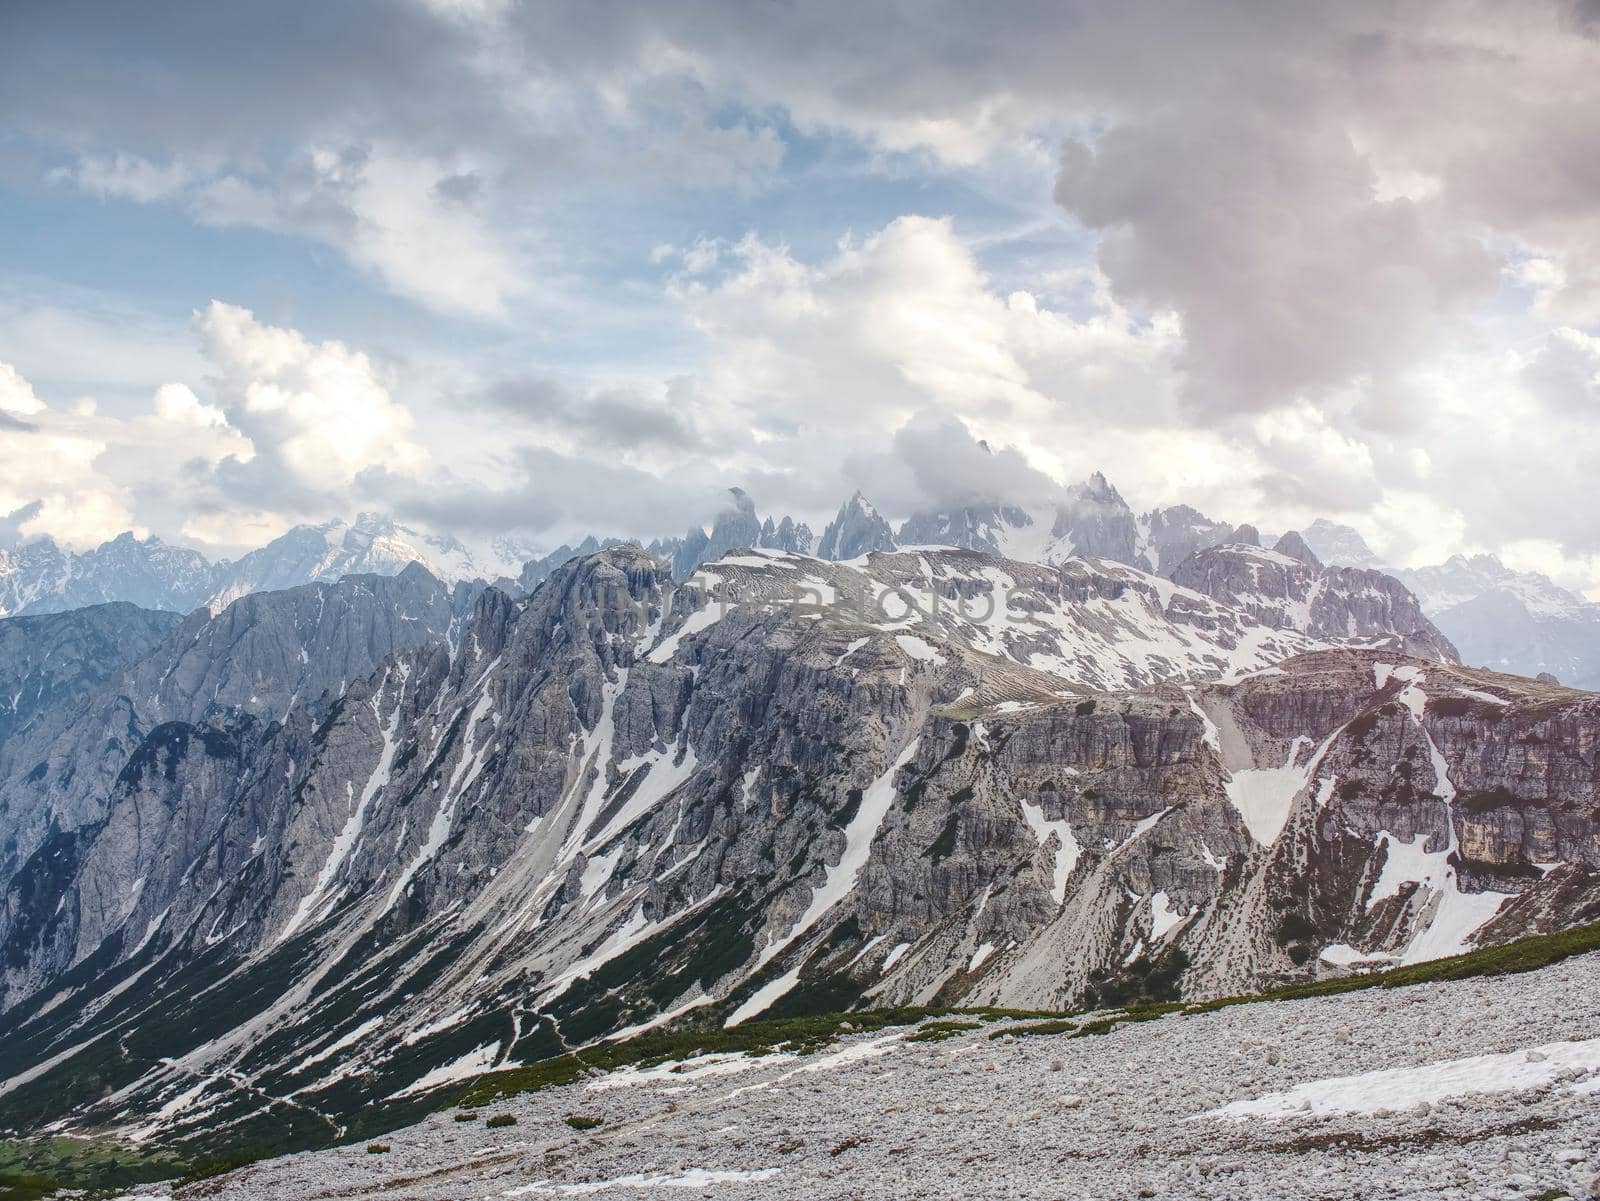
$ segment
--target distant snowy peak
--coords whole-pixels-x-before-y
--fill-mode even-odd
[[[447,583],[476,579],[516,578],[522,570],[526,547],[502,537],[473,549],[457,538],[420,531],[377,513],[361,513],[353,524],[338,520],[315,525],[296,526],[263,547],[244,556],[223,571],[207,604],[215,612],[249,593],[293,587],[313,581],[333,581],[349,574],[396,575],[413,562]]]
[[[216,568],[197,551],[168,545],[155,536],[140,539],[128,531],[90,551],[79,553],[60,547],[48,536],[0,547],[0,616],[62,612],[96,604],[123,600],[145,608],[184,612],[200,604],[212,590]]]
[[[0,545],[0,617],[59,612],[121,600],[148,609],[185,613],[204,605],[215,612],[251,592],[290,588],[312,582],[332,582],[347,574],[396,575],[413,562],[444,582],[517,578],[534,547],[502,535],[472,546],[460,539],[415,529],[382,514],[363,513],[352,523],[339,520],[295,527],[266,545],[233,561],[211,562],[202,552],[126,532],[86,552],[64,549],[47,536]]]
[[[1350,526],[1319,518],[1300,531],[1304,541],[1322,562],[1332,565],[1368,568],[1381,568],[1382,564],[1359,532]]]
[[[1416,592],[1430,612],[1439,613],[1491,592],[1504,592],[1516,598],[1534,616],[1563,618],[1579,616],[1586,609],[1595,608],[1576,593],[1560,587],[1541,573],[1512,571],[1493,554],[1478,554],[1473,556],[1455,555],[1442,564],[1430,567],[1397,570],[1393,573]]]

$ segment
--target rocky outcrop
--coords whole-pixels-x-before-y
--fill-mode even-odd
[[[817,551],[819,557],[826,560],[851,560],[869,552],[893,550],[898,544],[890,525],[858,490],[841,508],[825,531]]]
[[[176,613],[143,609],[122,601],[60,613],[0,620],[0,745],[47,711],[73,712],[112,675],[134,663],[161,642],[183,619]]]
[[[1458,661],[1456,650],[1424,614],[1417,599],[1395,578],[1373,570],[1322,567],[1300,539],[1287,543],[1310,559],[1245,544],[1228,544],[1198,551],[1171,573],[1175,582],[1247,613],[1267,626],[1301,631],[1313,637],[1336,641],[1367,640],[1425,657]]]
[[[1298,531],[1290,531],[1279,538],[1272,548],[1277,554],[1286,556],[1319,571],[1323,568],[1323,564]]]

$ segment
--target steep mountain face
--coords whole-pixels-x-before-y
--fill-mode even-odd
[[[7,879],[53,831],[75,831],[100,821],[112,783],[155,732],[172,725],[197,726],[224,715],[243,714],[265,723],[302,708],[316,721],[350,681],[365,680],[390,654],[415,646],[455,645],[478,589],[468,585],[446,586],[413,563],[396,576],[351,576],[342,581],[244,597],[212,618],[202,609],[188,616],[148,653],[114,675],[81,706],[50,706],[0,747],[0,879]]]
[[[1318,518],[1301,531],[1306,542],[1323,562],[1334,565],[1376,569],[1382,569],[1382,563],[1358,531],[1348,526]]]
[[[819,558],[835,561],[854,559],[869,552],[894,550],[898,543],[888,522],[858,490],[841,508],[825,531],[817,551]]]
[[[1129,564],[1138,563],[1138,524],[1131,509],[1102,473],[1096,472],[1084,483],[1072,486],[1059,504],[1052,533],[1057,545],[1056,557],[1072,555],[1106,558]]]
[[[1137,552],[1144,567],[1155,573],[1170,576],[1180,563],[1197,551],[1226,543],[1252,542],[1257,540],[1240,536],[1244,528],[1213,521],[1188,505],[1154,509],[1139,519]]]
[[[1581,603],[1563,611],[1532,607],[1524,597],[1508,590],[1494,589],[1433,614],[1435,621],[1457,646],[1464,661],[1522,674],[1546,673],[1580,688],[1600,688],[1600,605]]]
[[[0,547],[0,616],[49,613],[123,600],[143,608],[186,612],[204,602],[213,590],[216,569],[196,551],[167,545],[154,536],[141,540],[126,532],[92,550],[80,554],[63,549],[47,537]]]
[[[285,589],[316,581],[333,581],[350,574],[396,575],[409,564],[421,564],[435,578],[448,582],[518,577],[531,548],[511,540],[497,539],[475,551],[454,537],[434,535],[403,525],[381,514],[361,513],[353,524],[340,521],[297,526],[263,547],[222,568],[208,603],[215,612],[250,593]]]
[[[1032,899],[1015,884],[982,907],[982,915],[935,938],[913,939],[889,909],[860,920],[863,931],[882,932],[885,946],[911,944],[874,995],[890,1000],[954,995],[1044,1006],[1083,997],[1106,1002],[1155,997],[1179,987],[1188,995],[1229,992],[1354,965],[1412,962],[1458,952],[1476,938],[1503,938],[1600,913],[1593,746],[1600,698],[1529,681],[1343,649],[1306,656],[1233,685],[1164,686],[1099,701],[1092,714],[1060,704],[1003,717],[975,710],[989,753],[943,740],[923,746],[911,768],[925,798],[970,791],[950,854],[956,876],[974,866],[961,831],[986,831],[990,818],[1020,806],[1056,876],[1045,920],[1027,916]],[[932,872],[909,881],[915,892],[938,886]]]
[[[72,711],[117,672],[137,661],[163,640],[183,619],[176,613],[145,609],[123,602],[89,606],[67,612],[0,620],[0,745],[46,710]]]
[[[51,834],[7,888],[0,945],[6,980],[0,1031],[0,1125],[124,1129],[129,1111],[147,1114],[141,1135],[302,1144],[419,1113],[432,1086],[508,1060],[528,1061],[638,1025],[928,998],[1053,1006],[1182,990],[1197,997],[1452,950],[1474,937],[1579,919],[1597,903],[1600,697],[1380,651],[1328,647],[1135,568],[1079,559],[1052,569],[959,550],[874,554],[846,564],[747,551],[711,564],[676,586],[665,563],[627,545],[565,565],[524,601],[484,590],[461,637],[402,649],[321,711],[222,709],[152,728],[107,782],[93,819]]]
[[[1285,536],[1278,546],[1301,550],[1310,560],[1255,546],[1231,543],[1198,551],[1173,572],[1175,582],[1246,612],[1266,626],[1300,631],[1316,638],[1341,641],[1372,640],[1373,644],[1391,645],[1415,655],[1458,662],[1456,650],[1423,613],[1415,597],[1393,578],[1375,570],[1322,567],[1301,541]]]
[[[1494,554],[1454,555],[1443,564],[1428,567],[1383,569],[1415,593],[1427,615],[1458,649],[1464,661],[1528,676],[1549,673],[1581,688],[1600,688],[1600,605],[1557,585],[1541,573],[1511,571]],[[1376,566],[1376,558],[1353,529],[1320,520],[1306,530],[1307,541],[1328,562]]]

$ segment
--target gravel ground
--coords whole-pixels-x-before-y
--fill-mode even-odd
[[[181,1195],[232,1199],[561,1197],[770,1199],[1197,1198],[1588,1198],[1600,1192],[1600,1045],[1550,1048],[1547,1044],[1600,1039],[1600,954],[1522,976],[1246,1006],[1128,1026],[1102,1037],[990,1039],[984,1030],[936,1043],[907,1043],[904,1030],[854,1036],[814,1056],[697,1060],[681,1067],[615,1074],[499,1103],[468,1124],[444,1115],[385,1137],[387,1155],[357,1147],[286,1157],[184,1191]],[[1328,1078],[1414,1067],[1487,1054],[1506,1058],[1334,1087],[1314,1086],[1274,1102],[1273,1095]],[[569,1114],[603,1118],[603,1127],[578,1135],[564,1122]],[[1209,1111],[1265,1097],[1255,1113],[1232,1119]],[[487,1129],[483,1117],[515,1114],[515,1126]]]

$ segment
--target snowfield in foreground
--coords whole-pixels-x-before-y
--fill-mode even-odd
[[[857,1035],[813,1055],[716,1056],[596,1078],[499,1103],[469,1124],[446,1114],[386,1137],[387,1155],[352,1147],[270,1161],[190,1191],[218,1198],[675,1198],[1132,1198],[1588,1198],[1600,1169],[1600,956],[1591,954],[1528,975],[1245,1006],[1124,1026],[1104,1036],[990,1038],[996,1023],[940,1042],[915,1042],[907,1028]],[[578,1135],[564,1121],[572,1114],[604,1119],[601,1127]],[[517,1124],[489,1130],[483,1119],[508,1112]]]

